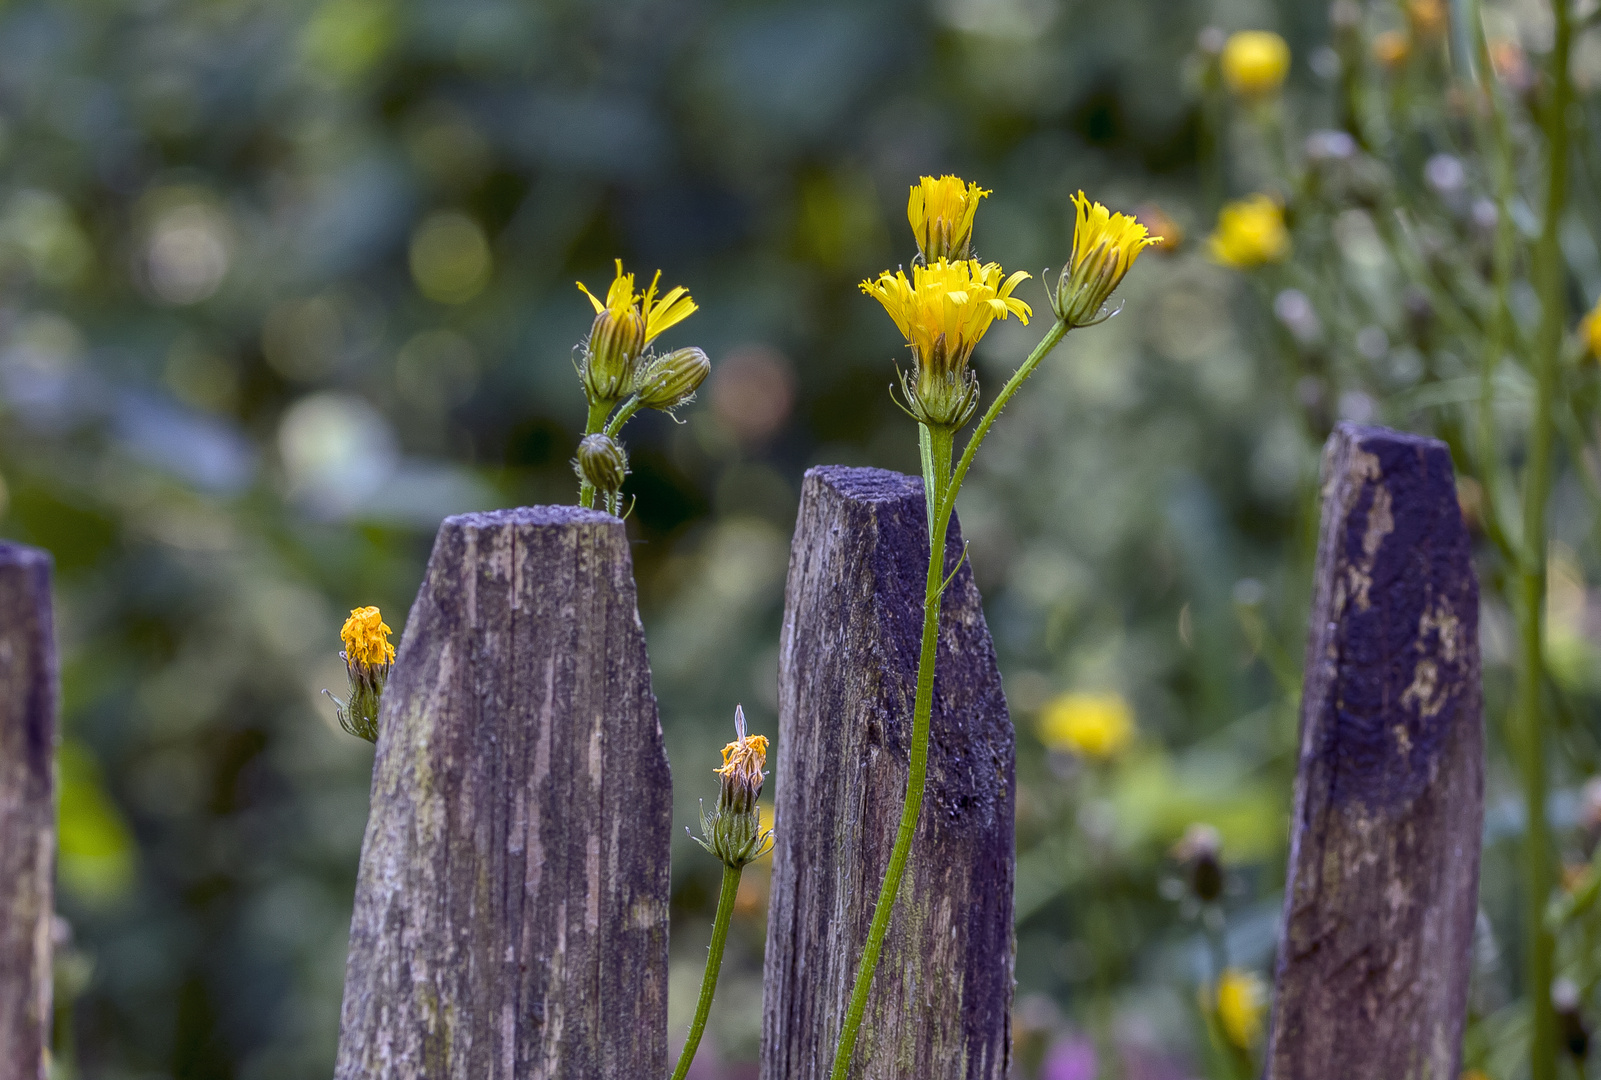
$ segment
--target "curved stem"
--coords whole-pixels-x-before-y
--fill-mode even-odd
[[[1517,577],[1520,640],[1516,702],[1527,827],[1524,911],[1527,941],[1526,993],[1531,1001],[1534,1024],[1530,1063],[1532,1080],[1555,1080],[1557,1024],[1550,992],[1554,969],[1554,939],[1544,917],[1552,888],[1550,838],[1547,823],[1543,692],[1547,514],[1553,479],[1554,410],[1561,349],[1567,318],[1564,297],[1564,265],[1560,242],[1560,226],[1567,199],[1569,109],[1572,93],[1568,64],[1573,26],[1566,2],[1552,4],[1556,27],[1551,62],[1551,96],[1542,119],[1548,148],[1548,191],[1531,274],[1542,306],[1533,366],[1536,388],[1525,479],[1522,548]]]
[[[995,420],[1013,395],[1070,329],[1067,325],[1058,320],[1019,368],[1015,371],[979,422],[963,451],[952,475],[949,494],[952,505],[978,448],[983,442]]]
[[[696,1011],[687,1038],[672,1076],[672,1080],[683,1080],[693,1060],[703,1035],[715,991],[742,870],[725,864],[706,967]]]
[[[609,437],[615,438],[625,423],[644,406],[637,393],[629,398],[605,426],[604,433]]]
[[[925,788],[946,534],[956,488],[949,475],[955,432],[949,427],[927,427],[931,476],[935,486],[926,494],[932,509],[929,562],[925,588],[924,615],[906,794],[890,860],[882,883],[864,951],[857,968],[853,989],[841,1030],[831,1073],[832,1080],[846,1080],[870,989],[915,834]]]

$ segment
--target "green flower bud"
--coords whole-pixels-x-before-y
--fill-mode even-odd
[[[638,381],[637,392],[642,404],[653,409],[668,411],[689,401],[709,374],[711,365],[706,353],[697,347],[685,347],[657,358],[649,364]]]
[[[592,434],[584,437],[579,444],[575,468],[581,480],[586,481],[603,494],[610,496],[618,492],[629,469],[626,455],[620,444],[605,434]]]
[[[607,307],[597,314],[593,323],[580,368],[580,375],[586,395],[590,401],[614,401],[633,392],[641,353],[645,347],[646,323],[637,310],[627,309],[620,311]]]
[[[920,364],[914,372],[901,374],[901,386],[910,413],[920,422],[932,426],[959,428],[969,420],[976,409],[980,394],[977,376],[969,367],[952,368]]]

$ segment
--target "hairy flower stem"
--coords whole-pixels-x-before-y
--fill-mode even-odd
[[[1552,887],[1550,839],[1546,815],[1547,788],[1543,705],[1544,643],[1543,620],[1547,570],[1547,514],[1552,485],[1555,402],[1562,342],[1566,327],[1563,256],[1559,240],[1568,187],[1569,111],[1572,93],[1568,64],[1573,26],[1566,2],[1552,4],[1555,21],[1549,98],[1542,119],[1547,145],[1547,188],[1541,232],[1534,252],[1532,276],[1542,306],[1534,359],[1535,393],[1524,488],[1522,549],[1516,578],[1520,640],[1515,702],[1521,729],[1519,744],[1527,823],[1525,854],[1526,993],[1534,1010],[1530,1068],[1532,1080],[1555,1080],[1557,1073],[1557,1023],[1550,990],[1554,972],[1554,940],[1545,918]]]
[[[612,400],[591,401],[584,433],[586,435],[601,433],[605,427],[607,418],[616,403],[613,399]],[[580,487],[579,506],[588,509],[593,509],[595,500],[595,488],[587,480],[583,480]]]
[[[842,1026],[831,1072],[831,1080],[846,1080],[874,976],[915,835],[925,791],[941,598],[945,584],[945,538],[956,497],[977,449],[1009,399],[1068,331],[1066,325],[1058,321],[1005,385],[977,425],[953,472],[951,463],[955,433],[954,428],[922,426],[920,434],[929,516],[930,553],[925,590],[923,628],[914,711],[907,786],[899,825]]]
[[[724,864],[721,888],[706,965],[695,1015],[671,1080],[683,1080],[689,1070],[702,1038],[714,995],[739,885],[742,869]]]

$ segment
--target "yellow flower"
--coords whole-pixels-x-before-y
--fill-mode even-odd
[[[1269,31],[1246,30],[1234,33],[1227,39],[1221,58],[1223,76],[1230,89],[1241,97],[1260,97],[1277,92],[1285,80],[1291,60],[1289,46],[1279,34]]]
[[[349,663],[372,667],[377,667],[392,663],[395,657],[395,649],[388,639],[392,631],[382,620],[379,608],[372,605],[352,610],[340,633]]]
[[[940,259],[965,260],[971,257],[971,235],[978,201],[992,193],[950,174],[937,178],[924,176],[910,190],[907,214],[924,262],[931,263]]]
[[[579,373],[590,401],[613,401],[633,391],[641,354],[663,332],[692,315],[698,308],[684,287],[675,287],[660,297],[656,295],[661,274],[658,270],[650,286],[641,294],[634,290],[634,274],[624,272],[622,259],[616,261],[616,274],[603,303],[579,281],[577,286],[590,300],[596,313]]]
[[[769,741],[763,735],[747,735],[742,707],[736,707],[736,740],[725,745],[722,751],[723,765],[713,771],[722,778],[722,807],[745,813],[755,807],[765,779],[764,770]]]
[[[1380,32],[1374,38],[1371,45],[1372,54],[1376,62],[1387,69],[1393,70],[1401,66],[1410,54],[1411,45],[1405,33],[1395,30]]]
[[[995,319],[1016,315],[1026,325],[1033,309],[1012,293],[1016,286],[1031,275],[1021,271],[1006,277],[998,263],[981,263],[976,260],[949,261],[942,259],[927,265],[914,265],[910,280],[903,269],[860,283],[862,291],[880,302],[906,338],[913,353],[915,370],[901,379],[910,412],[923,424],[958,427],[967,420],[977,404],[977,380],[967,365],[974,348]]]
[[[1046,704],[1038,725],[1039,738],[1050,748],[1069,750],[1086,758],[1103,761],[1118,756],[1132,741],[1136,732],[1132,709],[1120,694],[1112,693],[1066,693]]]
[[[1265,1011],[1267,1006],[1267,994],[1265,984],[1256,973],[1228,967],[1220,976],[1216,990],[1217,998],[1216,1006],[1218,1018],[1226,1037],[1240,1049],[1251,1050],[1261,1038]]]
[[[1594,358],[1601,359],[1601,298],[1596,303],[1591,310],[1581,321],[1579,327],[1579,333],[1589,355]]]
[[[1217,228],[1210,238],[1209,247],[1213,259],[1223,265],[1239,269],[1248,269],[1282,260],[1290,250],[1290,239],[1279,204],[1267,195],[1257,194],[1224,206],[1220,212]]]
[[[1163,237],[1150,235],[1146,225],[1133,216],[1111,212],[1104,205],[1090,201],[1081,190],[1075,197],[1076,215],[1072,253],[1068,264],[1063,270],[1052,298],[1052,306],[1059,320],[1070,327],[1088,326],[1099,320],[1102,307],[1144,249],[1161,241]]]
[[[742,707],[735,707],[736,740],[726,745],[722,751],[723,765],[713,771],[720,776],[720,794],[716,806],[711,811],[702,806],[703,837],[696,840],[730,868],[739,868],[769,853],[772,842],[771,817],[758,802],[766,775],[764,770],[769,741],[764,736],[747,734]]]

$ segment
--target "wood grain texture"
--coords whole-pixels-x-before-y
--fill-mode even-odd
[[[1477,584],[1447,448],[1439,442],[1382,429],[1340,424],[1326,444],[1323,462],[1323,508],[1301,717],[1301,743],[1285,909],[1266,1075],[1275,1080],[1457,1080],[1476,910],[1483,807],[1483,761]]]
[[[780,658],[780,726],[776,766],[776,842],[766,950],[762,1076],[767,1080],[812,1080],[826,1075],[893,842],[906,783],[928,551],[922,481],[883,470],[821,467],[806,474],[788,576]],[[1013,981],[1014,737],[978,592],[964,563],[943,598],[926,799],[850,1075],[867,1078],[1003,1078],[1009,1073]],[[946,547],[947,572],[956,566],[963,544],[953,516]]]
[[[609,515],[569,507],[537,507],[447,518],[441,527],[382,701],[370,811],[355,900],[336,1076],[343,1080],[535,1080],[542,1077],[639,1079],[666,1076],[667,939],[671,789],[623,524]]]
[[[52,769],[55,742],[58,681],[50,590],[51,560],[45,552],[0,540],[0,1080],[45,1080],[52,996],[52,945],[54,856],[56,848],[54,791]]]

